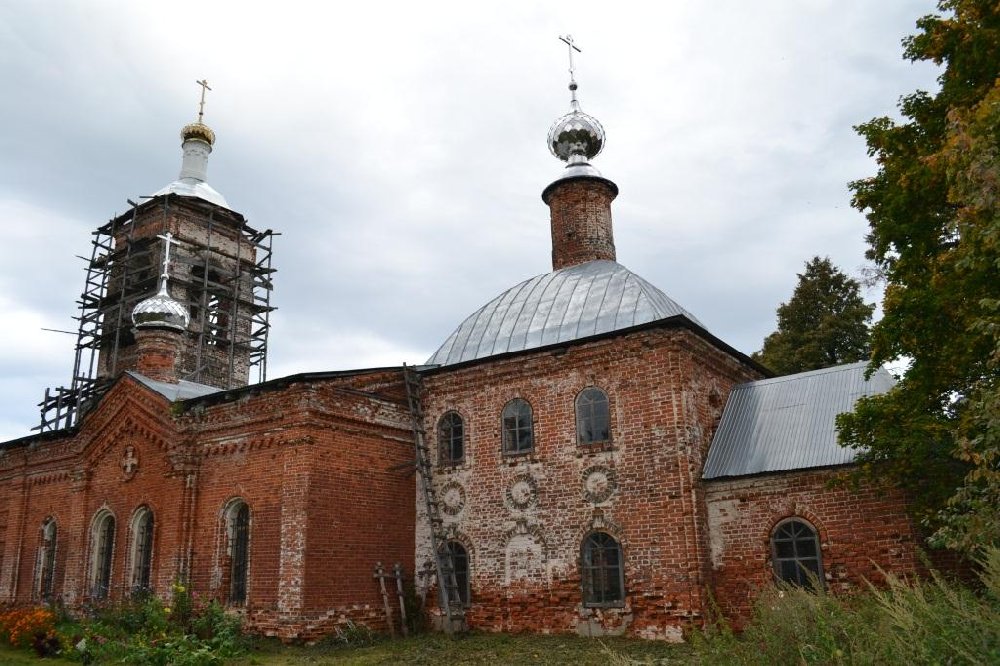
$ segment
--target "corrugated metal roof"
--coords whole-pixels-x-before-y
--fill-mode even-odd
[[[428,365],[448,365],[504,353],[532,349],[623,329],[681,314],[704,329],[701,322],[658,289],[620,264],[610,261],[592,261],[531,278],[505,291],[466,319],[427,362]]]
[[[128,371],[127,374],[154,391],[162,395],[170,401],[185,400],[220,392],[219,388],[188,381],[182,379],[176,384],[153,380],[133,371]]]
[[[887,392],[895,382],[883,367],[865,381],[866,362],[851,364],[743,384],[733,389],[726,404],[719,427],[713,439],[703,473],[705,479],[846,464],[854,460],[855,451],[838,445],[835,424],[836,414],[851,411],[858,397]]]

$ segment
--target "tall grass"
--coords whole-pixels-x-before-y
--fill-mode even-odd
[[[935,574],[929,579],[913,582],[888,574],[885,585],[843,597],[794,588],[777,588],[764,592],[757,601],[751,622],[741,636],[736,635],[720,621],[692,634],[691,639],[695,662],[710,664],[964,664],[1000,665],[1000,549],[989,550],[981,564],[981,589],[974,590]]]

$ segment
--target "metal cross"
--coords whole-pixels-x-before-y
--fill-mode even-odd
[[[196,83],[202,87],[201,96],[199,107],[198,122],[201,123],[203,118],[203,112],[205,100],[205,95],[206,91],[212,90],[207,83],[207,78],[199,81],[196,80]]]
[[[574,74],[573,51],[582,52],[580,48],[575,45],[573,37],[567,34],[563,36],[559,36],[560,40],[567,44],[569,56],[569,72],[571,76],[571,82],[575,82]]]
[[[171,243],[172,244],[180,245],[178,241],[173,240],[173,236],[169,231],[164,235],[158,235],[157,237],[165,241],[165,247],[163,265],[163,271],[161,275],[161,283],[160,287],[161,291],[166,291],[166,285],[168,277],[170,250]]]

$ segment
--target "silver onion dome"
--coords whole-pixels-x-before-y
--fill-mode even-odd
[[[599,121],[575,107],[573,111],[557,119],[551,127],[548,133],[548,144],[550,152],[556,157],[571,164],[584,162],[588,162],[602,151],[605,141],[605,132]]]
[[[157,294],[138,303],[132,313],[133,324],[138,328],[168,328],[181,331],[186,330],[190,320],[190,316],[184,305],[169,296],[165,289],[161,288]]]

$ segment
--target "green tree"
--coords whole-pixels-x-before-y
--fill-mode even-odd
[[[834,266],[828,258],[815,257],[805,265],[805,271],[798,275],[798,283],[790,300],[777,308],[778,329],[765,339],[762,350],[751,356],[780,375],[812,370],[869,359],[868,327],[875,306],[863,303],[858,282],[850,278]]]
[[[935,531],[931,542],[973,552],[987,544],[1000,544],[1000,278],[1000,6],[996,0],[942,0],[937,7],[943,13],[918,20],[919,33],[904,40],[905,58],[943,64],[937,95],[919,91],[900,100],[901,124],[881,116],[857,127],[879,165],[875,176],[852,182],[853,205],[866,214],[870,227],[867,255],[885,280],[884,317],[872,329],[872,369],[888,361],[910,358],[910,366],[898,385],[888,394],[862,399],[853,412],[838,419],[842,444],[860,448],[861,473],[888,479],[915,492],[917,515]]]

